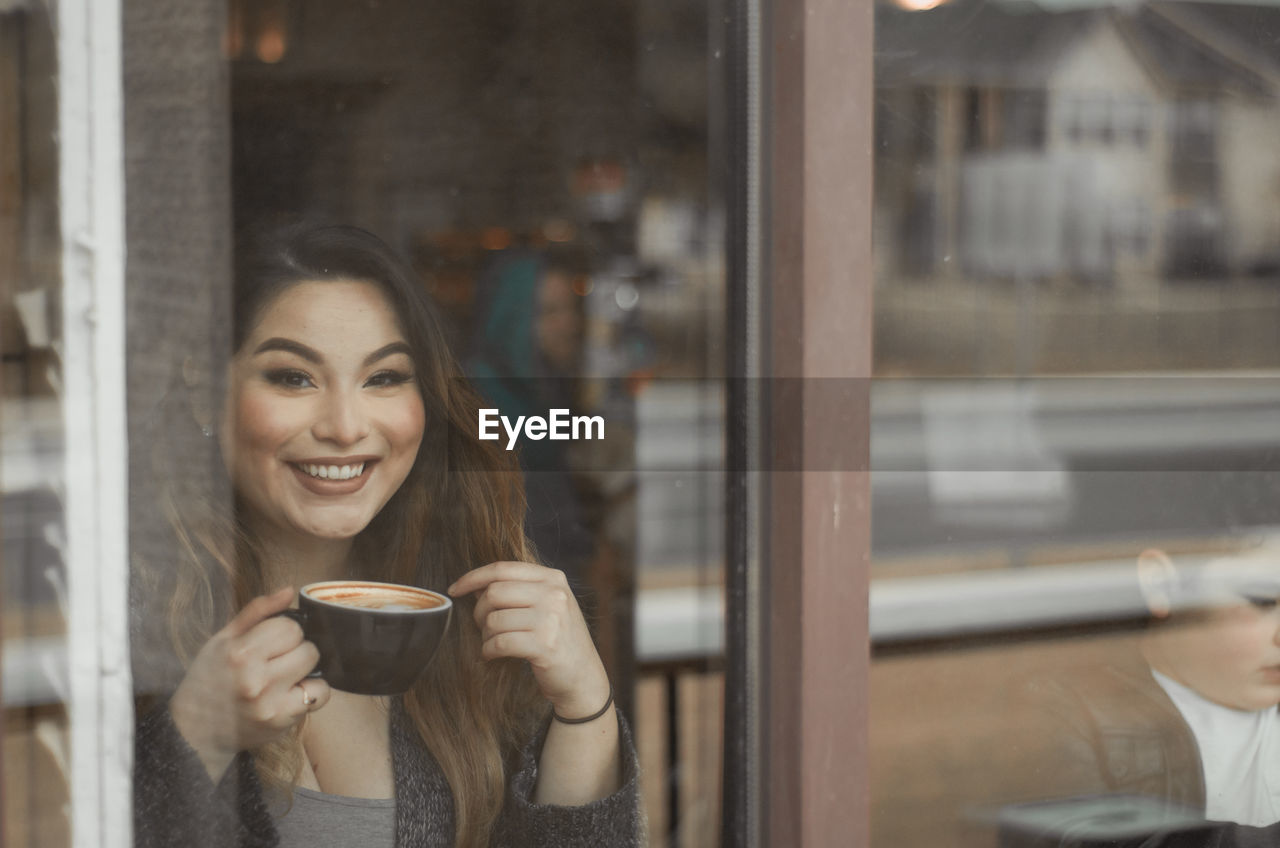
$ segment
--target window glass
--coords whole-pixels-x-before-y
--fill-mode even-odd
[[[59,164],[57,147],[48,141],[57,135],[57,63],[52,23],[44,4],[0,4],[0,343],[3,349],[3,376],[0,380],[0,486],[3,521],[3,602],[0,613],[3,654],[3,841],[7,846],[70,845],[69,796],[70,735],[68,731],[63,500],[63,410],[59,395],[60,377],[61,242],[58,213]]]
[[[876,7],[875,336],[872,441],[873,542],[871,703],[872,843],[877,846],[1025,846],[1125,839],[1171,830],[1205,834],[1280,822],[1270,791],[1280,655],[1278,508],[1280,265],[1280,154],[1269,140],[1280,126],[1274,40],[1280,32],[1280,9],[1273,4],[1145,3],[1118,5],[951,0],[923,10],[885,1]],[[903,120],[907,103],[933,103],[927,118]]]
[[[719,837],[724,635],[725,127],[725,19],[719,7],[663,0],[514,6],[485,0],[443,8],[405,0],[211,0],[68,5],[60,18],[38,0],[0,0],[0,307],[3,522],[3,844],[20,846],[72,844],[118,845],[131,817],[139,844],[215,845],[236,826],[306,845],[319,808],[352,800],[369,843],[395,834],[391,793],[427,786],[433,803],[452,797],[453,826],[476,836],[523,821],[499,810],[526,753],[554,752],[579,718],[604,703],[623,717],[621,789],[602,791],[618,811],[606,821],[650,845],[715,845]],[[60,160],[82,221],[124,196],[125,304],[106,291],[119,251],[92,226],[75,234],[65,299],[112,302],[82,315],[94,343],[126,336],[127,398],[99,381],[100,408],[128,407],[128,503],[123,479],[98,480],[93,499],[128,511],[128,558],[104,550],[73,558],[77,566],[127,569],[136,749],[111,733],[121,715],[111,687],[126,676],[113,657],[126,635],[113,584],[90,603],[105,649],[67,661],[64,444]],[[348,663],[342,657],[366,636],[316,623],[333,594],[250,602],[324,577],[408,584],[441,592],[466,570],[498,560],[536,561],[542,601],[560,603],[559,579],[572,590],[562,616],[590,641],[549,683],[516,656],[489,664],[472,617],[479,588],[434,607],[409,591],[378,625],[452,615],[436,655],[383,640]],[[86,682],[74,732],[96,743],[71,780],[68,665]],[[416,655],[429,670],[403,684],[375,675],[379,652],[398,669]],[[91,66],[79,54],[59,80],[56,45],[90,43]],[[132,758],[134,811],[98,803],[122,786]],[[322,681],[303,676],[315,662],[284,617],[294,617],[318,652]],[[114,60],[119,35],[121,102],[100,75]],[[59,95],[78,109],[69,134],[57,127]],[[510,633],[522,630],[519,598],[503,608]],[[543,811],[573,800],[540,795]],[[457,682],[427,694],[420,680]]]
[[[717,844],[720,826],[723,621],[724,194],[713,152],[724,144],[722,24],[707,6],[662,0],[619,2],[421,4],[410,0],[229,0],[214,54],[207,25],[174,31],[191,44],[188,112],[172,107],[187,90],[148,89],[147,62],[174,60],[138,15],[125,44],[134,151],[162,142],[151,108],[226,171],[182,211],[184,233],[208,248],[207,278],[167,286],[160,272],[183,264],[163,234],[178,227],[153,189],[182,187],[182,170],[162,160],[132,172],[131,201],[148,210],[131,233],[131,254],[150,274],[129,279],[153,329],[173,315],[187,331],[164,330],[165,388],[138,387],[134,440],[155,462],[138,466],[136,490],[170,507],[140,516],[154,534],[134,566],[134,611],[146,610],[133,655],[140,688],[139,752],[164,751],[156,696],[178,687],[169,709],[174,726],[190,743],[195,700],[186,695],[203,651],[236,609],[279,584],[352,576],[443,590],[468,567],[524,556],[565,575],[633,738],[648,845]],[[402,704],[453,786],[457,821],[481,808],[465,806],[486,772],[456,738],[519,700],[520,688],[483,690],[469,665],[481,643],[459,646],[448,636],[420,679],[461,680],[454,694],[405,697]],[[358,705],[340,694],[321,702],[297,735],[255,744],[250,765],[205,762],[207,767],[294,797],[292,810],[269,809],[286,840],[304,832],[308,792],[386,800],[387,781],[349,784],[325,771],[323,740],[360,744],[324,720]],[[374,514],[317,513],[316,499],[362,492],[398,467],[414,495],[392,485]],[[317,566],[348,518],[363,528],[338,569]],[[351,229],[312,236],[335,223],[378,237],[365,265],[327,244],[374,244]],[[387,349],[386,374],[343,373],[339,365]],[[452,633],[470,626],[477,590],[454,599]],[[157,789],[149,761],[140,758],[137,797]],[[339,694],[344,682],[320,644],[321,667]],[[377,297],[392,264],[404,295]],[[316,543],[311,557],[282,556],[302,536]],[[486,475],[468,474],[482,448],[493,464]],[[139,348],[129,365],[139,373],[157,359]],[[409,573],[398,558],[415,549],[419,571]],[[552,702],[545,676],[533,675],[539,694]],[[313,694],[304,680],[294,710]],[[458,371],[432,370],[451,356]],[[407,726],[391,706],[392,728]],[[222,78],[227,90],[200,87]]]

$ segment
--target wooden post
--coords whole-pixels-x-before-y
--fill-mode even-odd
[[[769,85],[766,230],[771,255],[767,264],[769,422],[765,432],[773,453],[769,478],[765,657],[767,679],[764,798],[768,847],[869,846],[867,738],[869,523],[869,379],[871,372],[871,263],[873,3],[869,0],[776,0],[767,34]]]

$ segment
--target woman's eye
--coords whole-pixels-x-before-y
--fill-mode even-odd
[[[1248,603],[1255,608],[1261,610],[1270,610],[1275,608],[1280,599],[1274,596],[1266,595],[1246,595],[1245,598]]]
[[[380,387],[386,387],[404,384],[412,380],[412,375],[404,372],[392,370],[384,370],[372,375],[366,382],[366,386],[375,388]]]
[[[291,369],[277,369],[266,372],[264,376],[269,383],[287,388],[311,388],[314,384],[309,375],[302,371]]]

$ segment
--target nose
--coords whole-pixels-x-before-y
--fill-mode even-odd
[[[318,440],[332,443],[339,446],[348,446],[356,444],[367,436],[369,432],[368,416],[358,396],[354,393],[338,390],[326,392],[312,427],[313,436]]]

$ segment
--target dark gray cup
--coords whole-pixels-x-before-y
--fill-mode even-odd
[[[335,689],[358,694],[389,695],[405,693],[428,666],[448,628],[453,604],[448,596],[415,587],[367,581],[345,580],[308,584],[299,592],[299,607],[282,613],[301,624],[306,638],[319,648],[320,660],[312,676],[322,677]]]

